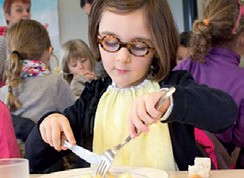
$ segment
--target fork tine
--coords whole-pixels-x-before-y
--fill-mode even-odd
[[[106,163],[107,162],[103,161],[101,166],[100,169],[100,174],[103,178],[105,176],[104,171],[106,167]]]
[[[110,166],[107,164],[106,163],[102,172],[102,176],[101,174],[102,178],[104,178],[109,169]]]
[[[105,158],[101,159],[101,160],[97,169],[97,174],[101,175],[103,177],[102,175],[104,174],[104,171],[106,167],[106,160],[103,160],[107,158]]]
[[[103,160],[101,159],[99,163],[96,171],[96,175],[101,175],[101,168],[103,164]]]

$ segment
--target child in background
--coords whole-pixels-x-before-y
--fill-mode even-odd
[[[84,41],[77,39],[75,40],[71,40],[67,42],[63,45],[61,55],[62,53],[61,61],[62,59],[62,65],[64,77],[68,82],[74,95],[77,97],[79,97],[84,88],[86,82],[90,82],[92,80],[96,78],[96,76],[94,72],[94,63],[95,61],[90,49]]]
[[[183,32],[181,33],[180,34],[180,43],[179,47],[177,51],[177,61],[176,61],[178,65],[181,61],[182,63],[182,60],[188,57],[189,57],[189,44],[190,40],[191,32]]]
[[[0,141],[0,159],[5,158],[16,158],[20,157],[20,155],[13,127],[10,113],[7,107],[4,103],[0,101]]]
[[[235,146],[244,148],[244,79],[244,69],[239,67],[240,60],[240,56],[244,54],[244,43],[240,41],[244,30],[242,26],[244,15],[244,5],[238,0],[212,0],[204,10],[203,13],[203,19],[195,21],[193,25],[193,33],[191,38],[190,51],[191,57],[184,61],[177,66],[176,66],[175,70],[188,70],[193,76],[196,81],[201,84],[206,84],[211,87],[223,90],[232,96],[238,107],[238,119],[235,125],[221,134],[216,135],[219,139],[226,147],[229,152],[231,152]],[[242,160],[243,159],[241,168],[244,168],[244,152]]]
[[[49,68],[49,60],[52,50],[50,39],[47,31],[43,25],[33,20],[21,20],[21,21],[13,25],[8,29],[7,36],[8,48],[10,52],[6,65],[6,70],[7,85],[1,88],[0,87],[0,92],[7,93],[7,98],[3,99],[7,104],[12,114],[20,116],[25,118],[29,118],[31,122],[37,123],[42,114],[53,110],[62,112],[67,107],[73,104],[75,100],[75,98],[68,84],[62,78],[50,73]],[[26,124],[22,126],[24,131]],[[29,133],[25,134],[27,138]],[[31,132],[29,128],[27,132]]]
[[[190,74],[185,71],[170,72],[176,63],[176,52],[178,48],[178,35],[169,6],[166,0],[125,0],[121,1],[115,0],[97,0],[93,2],[90,16],[89,33],[90,44],[98,59],[102,60],[105,69],[109,76],[103,79],[95,80],[86,85],[80,97],[73,106],[66,108],[63,114],[57,113],[50,113],[43,116],[28,138],[26,144],[27,157],[29,160],[31,172],[44,172],[55,171],[50,169],[54,164],[71,151],[60,151],[68,149],[62,145],[62,138],[66,138],[71,144],[78,144],[98,154],[102,154],[104,150],[120,143],[130,134],[135,139],[123,147],[116,157],[113,166],[137,166],[158,168],[166,171],[187,170],[188,165],[194,165],[194,157],[199,156],[194,137],[194,126],[214,132],[218,132],[233,125],[237,117],[237,109],[235,103],[229,95],[219,90],[211,89],[204,85],[196,85]],[[175,86],[176,92],[164,103],[159,112],[155,105],[165,92],[169,86]],[[78,167],[84,167],[89,165],[79,158]],[[136,138],[136,130],[144,132]],[[32,145],[39,145],[34,149]]]

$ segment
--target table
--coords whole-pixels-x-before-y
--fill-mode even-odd
[[[236,170],[214,170],[210,172],[210,178],[244,178],[244,169],[239,170],[235,169]],[[178,172],[169,172],[170,178],[187,178],[188,176],[188,172],[186,171],[180,171]]]
[[[244,178],[244,169],[239,169],[241,170],[236,169],[234,170],[214,170],[210,172],[210,178]],[[188,172],[186,171],[180,171],[176,172],[169,172],[169,178],[188,178]],[[31,173],[30,178],[37,178],[41,176],[41,174],[32,174]]]

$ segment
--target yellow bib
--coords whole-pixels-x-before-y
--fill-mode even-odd
[[[100,99],[95,118],[94,130],[93,149],[94,152],[101,154],[107,149],[112,147],[120,143],[129,135],[128,128],[128,115],[131,109],[132,103],[135,97],[148,93],[158,91],[160,87],[158,83],[146,80],[138,86],[124,89],[119,89],[112,85],[107,90]],[[148,134],[141,134],[140,136],[133,140],[123,147],[116,157],[113,164],[115,166],[135,166],[157,168],[167,171],[173,171],[176,169],[173,155],[171,140],[167,123],[163,124],[159,122],[149,126],[150,130]]]

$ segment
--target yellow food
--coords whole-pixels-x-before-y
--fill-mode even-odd
[[[125,174],[120,174],[118,178],[132,178],[131,174],[127,174],[129,173]]]

